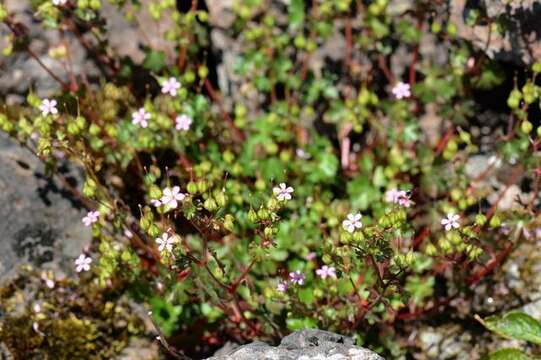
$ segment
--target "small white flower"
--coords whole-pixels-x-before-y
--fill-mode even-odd
[[[289,286],[287,282],[283,281],[282,281],[278,283],[276,289],[279,292],[286,292]]]
[[[75,261],[76,268],[76,272],[87,271],[91,270],[90,269],[90,264],[92,263],[92,259],[84,254],[81,254]]]
[[[279,201],[290,200],[292,199],[291,192],[293,194],[294,190],[290,185],[289,187],[284,183],[280,183],[278,187],[273,187],[273,192],[276,196]]]
[[[85,226],[89,226],[98,221],[99,215],[100,215],[99,211],[91,211],[87,213],[87,215],[82,220],[82,221]]]
[[[128,229],[124,229],[124,237],[125,235],[128,239],[132,239],[133,237],[133,233]]]
[[[402,82],[399,82],[393,87],[392,92],[395,96],[398,99],[409,98],[411,95],[411,90],[410,85]]]
[[[165,94],[168,94],[172,96],[176,96],[177,94],[177,90],[180,89],[181,85],[177,80],[176,78],[172,77],[171,77],[164,82],[162,86],[161,92]]]
[[[362,216],[359,212],[355,214],[348,214],[346,219],[342,222],[343,228],[350,233],[352,233],[357,229],[362,228],[362,224],[361,220]]]
[[[316,274],[323,279],[325,279],[328,277],[336,278],[336,270],[335,268],[331,266],[323,265],[321,268],[316,270]]]
[[[55,100],[43,99],[39,108],[41,111],[43,116],[48,116],[46,115],[51,114],[55,115],[59,112],[58,111],[56,107],[57,103],[57,101]]]
[[[67,2],[67,0],[52,0],[53,5],[57,6],[61,6],[66,4]]]
[[[407,208],[409,208],[412,204],[412,200],[411,202],[410,195],[406,191],[395,189],[390,189],[392,190],[388,190],[385,194],[385,201],[389,203],[393,203],[401,205]]]
[[[460,227],[460,216],[456,214],[451,213],[447,214],[447,218],[441,219],[441,224],[444,226],[446,231],[448,231],[452,229],[452,228],[456,228],[455,229]]]
[[[41,311],[41,307],[39,303],[35,303],[33,307],[33,311],[36,313],[40,313]]]
[[[188,115],[183,114],[178,116],[177,116],[175,120],[176,124],[176,129],[179,130],[185,131],[189,130],[191,125],[193,121]]]
[[[172,251],[174,242],[175,242],[175,238],[166,233],[163,233],[161,237],[157,238],[156,237],[156,242],[159,246],[158,249],[161,253],[165,250],[166,250],[170,252]]]
[[[180,192],[180,188],[178,186],[174,186],[172,189],[168,188],[163,189],[163,194],[161,200],[160,200],[162,204],[174,209],[178,207],[178,201],[182,201],[185,197],[185,194],[184,194]]]
[[[144,108],[140,108],[138,111],[132,113],[132,123],[135,125],[139,125],[143,128],[146,128],[148,125],[148,120],[151,118],[151,114],[146,112]]]
[[[162,204],[160,200],[156,199],[151,199],[151,204],[155,207],[160,207]]]
[[[41,278],[45,283],[47,287],[51,289],[54,288],[55,284],[54,280],[50,279],[45,272],[42,272],[41,274]]]

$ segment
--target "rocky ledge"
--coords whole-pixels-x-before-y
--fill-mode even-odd
[[[231,349],[224,348],[212,357],[206,360],[383,360],[383,358],[370,350],[355,346],[352,339],[338,334],[321,330],[301,330],[293,333],[283,338],[281,342],[278,346],[271,346],[262,342],[255,342]]]

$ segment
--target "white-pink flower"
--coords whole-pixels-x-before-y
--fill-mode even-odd
[[[401,82],[399,82],[393,87],[392,91],[393,95],[398,99],[400,99],[407,98],[411,96],[411,89],[409,84]]]
[[[141,108],[137,111],[132,113],[132,123],[135,125],[139,125],[143,128],[146,128],[148,125],[148,121],[151,117],[151,114],[146,112],[144,108]]]
[[[331,266],[323,265],[321,268],[316,270],[316,274],[323,279],[325,279],[328,277],[336,278],[336,270],[335,268]]]
[[[174,209],[178,207],[178,201],[182,201],[185,197],[185,194],[181,193],[180,191],[180,187],[176,186],[175,185],[172,189],[170,188],[166,188],[163,190],[163,194],[161,199],[160,200],[162,204]]]
[[[43,116],[48,116],[46,115],[51,114],[55,115],[59,112],[58,111],[56,107],[57,103],[57,101],[53,99],[51,100],[47,99],[43,99],[39,108],[41,111]]]
[[[150,201],[153,206],[156,207],[160,207],[162,204],[160,200],[156,199],[151,199]]]
[[[279,201],[290,200],[292,199],[291,193],[293,193],[294,189],[290,186],[288,186],[284,183],[280,183],[278,187],[273,187],[273,192],[276,196]]]
[[[90,269],[90,264],[92,263],[92,259],[84,254],[81,254],[75,261],[76,268],[76,272],[87,271],[91,270]]]
[[[176,96],[177,94],[177,90],[180,89],[181,85],[177,80],[175,77],[171,77],[165,81],[162,86],[161,92],[165,94],[168,94],[172,96]]]
[[[182,114],[178,116],[177,116],[175,120],[176,126],[175,126],[177,130],[180,130],[185,131],[189,130],[191,125],[193,121],[188,115]]]
[[[447,218],[445,218],[441,220],[441,224],[444,226],[446,231],[448,231],[454,228],[456,228],[455,229],[460,227],[460,216],[456,214],[451,213],[447,213]]]
[[[289,286],[287,282],[283,281],[282,281],[277,284],[276,290],[280,292],[286,292]]]
[[[362,214],[358,213],[354,214],[348,214],[347,217],[342,223],[343,228],[350,233],[352,233],[357,229],[358,229],[362,228],[362,222],[360,221],[362,217]]]
[[[298,270],[297,271],[291,272],[289,274],[289,278],[292,283],[300,285],[303,285],[305,280],[305,275]]]
[[[156,242],[159,246],[158,249],[161,253],[165,250],[166,250],[170,252],[172,251],[174,242],[175,242],[175,238],[167,233],[163,233],[161,237],[156,238]]]
[[[85,226],[89,226],[98,221],[99,215],[100,215],[99,211],[89,211],[85,217],[83,217],[82,221]]]
[[[58,6],[65,5],[67,2],[67,0],[52,0],[53,5]]]

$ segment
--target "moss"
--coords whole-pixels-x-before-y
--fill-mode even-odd
[[[133,314],[129,305],[118,289],[113,290],[99,287],[90,279],[83,279],[79,285],[72,279],[57,281],[54,289],[47,288],[35,272],[29,270],[23,272],[10,283],[0,289],[0,313],[6,314],[0,320],[0,343],[4,343],[15,359],[111,359],[125,348],[132,337],[142,333],[144,329],[142,320]],[[35,313],[32,305],[39,302],[41,310]],[[23,299],[33,299],[33,303],[25,303]],[[37,331],[33,326],[37,323]]]

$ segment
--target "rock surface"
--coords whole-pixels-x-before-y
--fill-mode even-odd
[[[226,354],[221,352],[207,360],[383,360],[383,358],[369,350],[355,346],[352,339],[334,333],[321,330],[301,330],[293,333],[283,338],[280,344],[276,347],[260,342],[255,342],[229,350]]]
[[[73,260],[91,240],[91,231],[80,222],[85,212],[58,184],[44,175],[44,168],[39,159],[2,133],[0,137],[0,213],[0,281],[14,272],[19,265],[29,263],[34,266],[55,270],[71,271],[73,265]],[[76,181],[73,175],[71,180]]]

